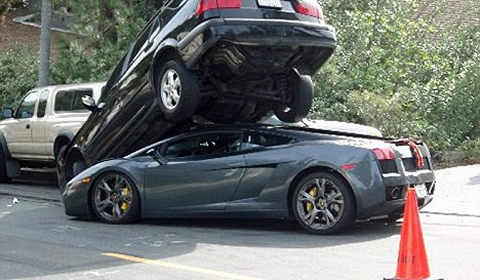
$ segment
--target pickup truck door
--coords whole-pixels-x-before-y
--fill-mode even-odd
[[[33,90],[26,95],[18,107],[13,118],[4,123],[5,124],[4,131],[4,135],[7,141],[7,144],[12,157],[19,158],[30,158],[34,152],[34,148],[32,145],[32,121],[36,118],[35,111],[38,100],[39,93],[37,90]]]
[[[37,110],[35,115],[36,117],[31,120],[32,145],[33,151],[33,156],[47,159],[47,155],[51,154],[53,150],[53,145],[48,141],[48,137],[46,131],[47,116],[46,114],[47,106],[47,102],[49,97],[50,91],[47,89],[42,89],[39,93]]]

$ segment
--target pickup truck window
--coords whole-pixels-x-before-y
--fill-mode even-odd
[[[38,96],[38,91],[33,91],[29,93],[28,93],[22,101],[17,110],[16,115],[15,113],[15,118],[25,119],[26,118],[30,118],[34,116],[35,107]]]
[[[86,95],[91,96],[93,95],[93,89],[76,89],[74,90],[68,90],[58,91],[55,97],[55,104],[54,108],[55,112],[60,112],[81,111],[85,111],[86,109],[82,103],[82,97]]]

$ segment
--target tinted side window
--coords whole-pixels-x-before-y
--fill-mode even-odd
[[[122,58],[113,71],[107,83],[103,89],[102,87],[102,92],[101,96],[103,101],[107,97],[102,95],[109,93],[116,84],[120,78],[123,74],[124,70],[124,65],[126,60],[129,55],[129,51],[127,51],[127,52]]]
[[[38,91],[33,91],[29,93],[28,93],[22,101],[17,110],[15,116],[17,118],[30,118],[34,116],[35,107],[38,96]]]
[[[143,46],[148,42],[149,37],[151,33],[150,33],[152,26],[157,27],[156,22],[158,21],[154,20],[144,29],[133,44],[132,49],[130,56],[130,60],[129,63],[131,63],[138,55]]]
[[[246,150],[255,148],[264,147],[268,147],[287,144],[292,142],[294,139],[282,135],[272,134],[253,132],[248,132],[244,134],[241,146],[241,150]]]
[[[54,108],[55,112],[81,111],[85,111],[86,109],[82,103],[82,97],[86,95],[90,96],[94,95],[92,89],[74,89],[70,90],[64,90],[58,91],[55,97],[55,104]]]
[[[217,133],[197,135],[179,140],[168,144],[166,149],[165,156],[170,159],[173,158],[179,158],[193,156],[216,155],[221,155],[236,151],[232,147],[241,140],[241,134],[236,132],[228,132],[223,133]]]

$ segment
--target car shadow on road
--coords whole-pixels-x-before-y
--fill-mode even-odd
[[[196,219],[192,220],[180,219],[148,219],[141,222],[143,226],[151,227],[151,226],[174,230],[181,235],[183,231],[190,232],[194,230],[195,234],[192,240],[185,240],[190,242],[235,246],[298,248],[307,248],[332,246],[353,243],[366,242],[374,240],[387,238],[400,233],[401,223],[388,223],[381,221],[369,221],[356,223],[355,227],[348,231],[340,234],[330,235],[316,235],[308,233],[300,228],[292,221],[266,220]]]

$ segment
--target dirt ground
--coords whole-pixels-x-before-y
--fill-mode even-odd
[[[3,20],[0,20],[0,50],[16,46],[29,47],[36,50],[39,50],[40,44],[40,35],[41,29],[37,27],[26,25],[20,23],[14,22],[14,19],[19,17],[28,15],[34,13],[34,6],[35,5],[31,4],[27,7],[19,7],[5,15],[4,16]],[[59,33],[53,30],[52,35],[52,45],[55,46]],[[53,52],[55,49],[53,47]]]

